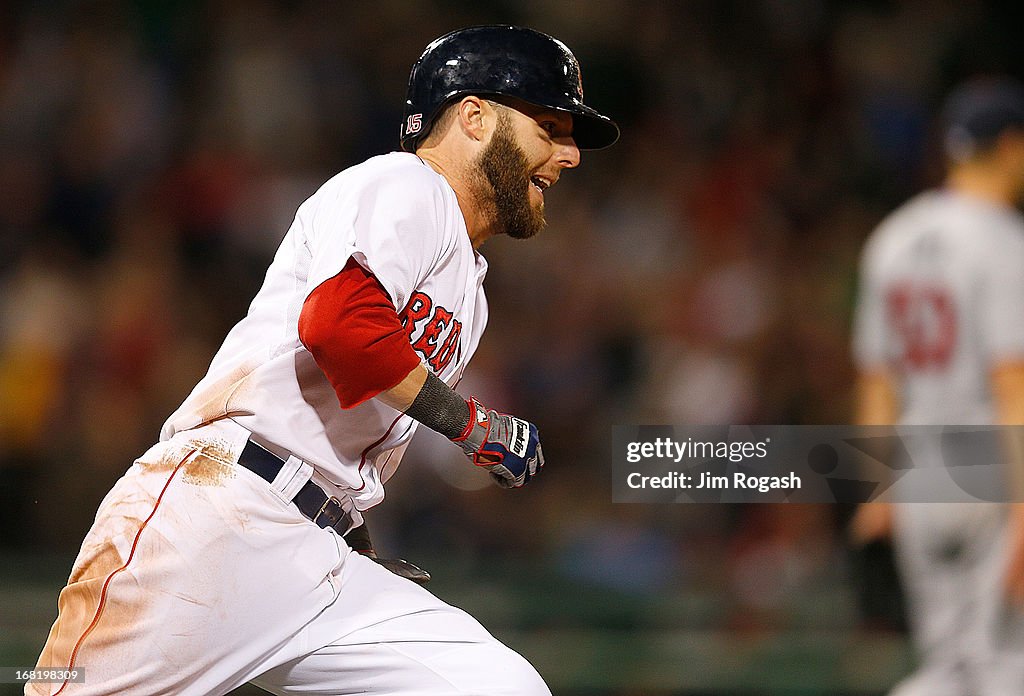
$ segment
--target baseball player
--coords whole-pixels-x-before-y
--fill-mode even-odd
[[[945,112],[948,171],[944,188],[921,193],[889,216],[871,236],[863,253],[861,290],[855,325],[855,354],[859,371],[859,421],[866,424],[1024,424],[1024,219],[1014,207],[1024,190],[1024,87],[1005,78],[968,82],[951,95]],[[892,692],[901,696],[1020,696],[1024,689],[1024,509],[1020,504],[976,503],[867,504],[854,517],[852,532],[858,543],[892,533],[898,566],[906,589],[912,633],[921,656],[920,668]]]
[[[488,266],[478,248],[495,234],[528,239],[543,228],[545,191],[580,162],[580,149],[606,148],[618,138],[617,124],[583,103],[579,64],[565,44],[545,34],[509,25],[457,30],[430,43],[412,68],[398,152],[372,158],[337,174],[301,205],[245,318],[230,331],[205,376],[163,426],[160,442],[139,458],[105,498],[59,599],[59,614],[39,658],[38,668],[83,668],[84,683],[28,684],[26,694],[223,694],[250,680],[274,694],[549,695],[549,690],[531,665],[486,632],[473,618],[351,549],[343,535],[361,525],[363,512],[380,502],[418,423],[446,435],[504,488],[523,487],[544,464],[537,427],[454,392],[477,346],[488,316],[482,283]],[[509,520],[510,529],[528,528],[530,519]]]

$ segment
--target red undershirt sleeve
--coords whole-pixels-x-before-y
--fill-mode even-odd
[[[341,272],[317,286],[305,300],[298,321],[299,339],[308,350],[335,390],[342,408],[352,408],[401,382],[421,362],[410,343],[396,311],[383,287],[375,277],[351,258]]]

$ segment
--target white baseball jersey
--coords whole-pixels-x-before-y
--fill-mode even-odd
[[[1024,359],[1024,219],[1013,209],[946,190],[922,193],[889,216],[870,238],[862,258],[861,291],[855,326],[855,358],[863,371],[887,366],[897,381],[903,424],[967,425],[992,423],[996,415],[990,386],[991,370],[999,361]],[[908,617],[921,658],[919,668],[897,686],[889,696],[960,696],[965,693],[1017,694],[1024,682],[1024,630],[1019,612],[1005,608],[1003,585],[1009,529],[1004,505],[980,502],[938,503],[901,504],[894,507],[894,547],[908,601]],[[916,465],[926,466],[943,455],[933,443],[909,443]],[[996,472],[984,466],[961,474],[998,491],[1005,485]],[[912,493],[927,493],[937,476],[931,473],[914,481]]]
[[[473,250],[455,195],[444,179],[413,154],[396,153],[374,158],[331,179],[301,206],[246,317],[232,329],[204,378],[164,426],[161,440],[130,467],[103,501],[60,597],[58,615],[37,663],[39,669],[80,669],[86,673],[82,683],[27,683],[25,693],[32,696],[152,695],[220,696],[251,680],[272,693],[552,696],[542,679],[525,659],[496,640],[472,617],[350,548],[335,528],[314,525],[292,501],[309,479],[337,496],[346,512],[365,509],[383,497],[382,484],[397,465],[416,423],[373,399],[343,411],[333,388],[297,337],[299,313],[308,294],[354,259],[375,274],[399,311],[422,362],[449,384],[457,382],[476,347],[488,313],[481,285],[487,265]],[[249,439],[291,454],[272,483],[237,462]]]
[[[922,193],[889,216],[870,238],[862,258],[861,291],[855,326],[854,358],[862,369],[887,366],[894,370],[901,388],[902,422],[906,424],[987,424],[994,418],[989,382],[991,367],[1000,360],[1024,359],[1024,219],[1014,210],[944,190]]]
[[[473,249],[456,196],[445,179],[412,153],[392,153],[370,159],[333,177],[301,205],[247,314],[229,333],[205,376],[162,428],[161,439],[226,416],[248,429],[260,443],[288,452],[316,468],[318,482],[339,498],[349,496],[357,510],[365,510],[383,499],[383,483],[393,474],[417,426],[416,421],[374,399],[348,410],[341,409],[334,389],[298,338],[298,316],[306,298],[319,284],[339,273],[351,257],[377,277],[397,310],[423,363],[447,384],[456,385],[476,349],[487,319],[487,305],[482,285],[488,265]]]

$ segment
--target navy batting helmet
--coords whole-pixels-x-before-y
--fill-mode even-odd
[[[974,78],[959,86],[947,99],[943,114],[946,128],[945,143],[947,154],[954,160],[963,160],[992,145],[1003,132],[1011,129],[1024,130],[1024,84],[1005,76]]]
[[[550,36],[531,29],[506,25],[490,25],[462,29],[447,34],[430,43],[411,69],[401,134],[401,147],[407,151],[414,151],[417,144],[429,131],[441,107],[454,98],[469,94],[510,96],[544,107],[565,111],[573,115],[573,137],[579,149],[601,149],[618,140],[619,130],[615,122],[583,103],[579,63],[564,43]]]

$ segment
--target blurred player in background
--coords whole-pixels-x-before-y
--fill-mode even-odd
[[[857,418],[860,424],[1024,424],[1024,219],[1015,207],[1024,192],[1024,86],[1004,77],[969,81],[949,96],[945,110],[945,150],[948,166],[944,187],[919,194],[889,216],[870,237],[862,257],[861,288],[855,320],[854,352],[859,372]],[[1024,505],[981,503],[868,503],[857,510],[850,530],[857,544],[892,534],[896,558],[907,597],[910,626],[921,659],[920,668],[892,691],[899,696],[1020,696],[1024,686]]]
[[[402,151],[374,157],[335,176],[301,205],[247,314],[230,332],[201,382],[163,426],[161,441],[135,462],[104,500],[59,599],[59,614],[37,664],[39,669],[84,669],[84,682],[27,685],[27,694],[223,694],[250,680],[273,693],[546,696],[549,689],[529,663],[488,634],[473,618],[358,552],[367,540],[352,541],[365,511],[378,503],[419,423],[447,436],[504,488],[520,488],[541,470],[543,459],[537,426],[463,398],[454,390],[479,342],[489,314],[482,284],[488,265],[478,248],[493,235],[529,239],[543,229],[545,191],[580,162],[580,150],[607,147],[618,138],[618,126],[583,103],[579,64],[564,43],[520,26],[489,26],[459,30],[432,42],[412,68],[401,134]],[[507,519],[509,534],[531,529],[531,519]],[[513,321],[530,320],[525,308]]]

